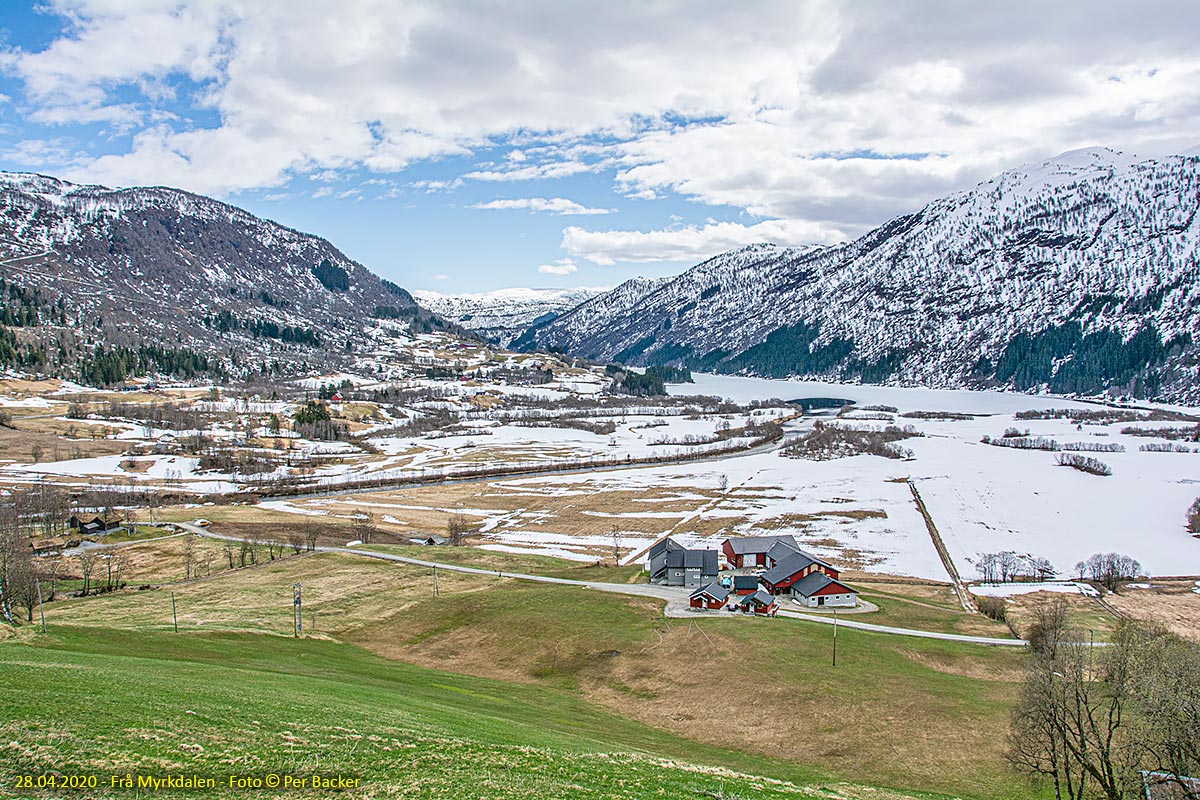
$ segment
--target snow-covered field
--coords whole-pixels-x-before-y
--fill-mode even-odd
[[[727,535],[792,533],[809,549],[847,567],[943,580],[947,577],[907,483],[917,487],[961,575],[972,581],[981,555],[1006,551],[1049,560],[1061,578],[1072,578],[1075,564],[1098,552],[1120,552],[1139,560],[1151,575],[1200,575],[1200,541],[1185,530],[1186,509],[1200,494],[1200,452],[1147,452],[1138,447],[1167,440],[1121,433],[1128,424],[1152,430],[1182,424],[1158,421],[1100,423],[1065,419],[1016,420],[1017,411],[1053,408],[1096,410],[1102,407],[1053,397],[990,392],[916,389],[697,375],[695,384],[671,386],[673,394],[714,395],[745,404],[754,400],[829,397],[909,411],[951,412],[976,415],[958,422],[858,411],[829,424],[862,428],[911,425],[923,435],[899,443],[913,455],[903,460],[864,455],[812,462],[765,451],[685,463],[489,482],[488,487],[525,498],[516,510],[484,499],[459,510],[473,520],[489,547],[520,549],[591,560],[611,546],[614,529],[629,560],[663,534],[714,546]],[[511,396],[526,392],[550,399],[568,395],[554,388],[430,381],[444,396],[362,418],[359,431],[369,444],[305,441],[293,433],[278,449],[237,444],[279,464],[264,477],[298,476],[321,489],[359,480],[450,474],[462,470],[586,462],[603,463],[725,448],[730,441],[712,442],[717,433],[792,412],[775,408],[724,415],[681,413],[646,400],[646,406],[609,412],[593,407],[580,427],[543,427],[563,406],[512,408]],[[69,483],[145,484],[227,493],[245,487],[246,476],[198,469],[198,458],[156,451],[191,432],[98,418],[60,422],[108,426],[108,437],[143,448],[127,454],[5,465],[0,473],[12,481],[31,482],[47,476]],[[1013,427],[1061,444],[1123,446],[1123,452],[1084,452],[1111,466],[1112,476],[1100,477],[1057,465],[1059,453],[982,444]],[[399,437],[392,429],[429,406],[451,412],[449,429]],[[295,404],[198,401],[195,406],[209,413],[285,414]],[[411,515],[431,508],[372,500],[389,524],[408,526]],[[275,502],[263,506],[286,513],[325,514],[320,501]],[[202,432],[223,444],[243,436],[223,417]],[[812,429],[813,416],[785,426],[790,440]],[[252,420],[261,437],[263,419]]]

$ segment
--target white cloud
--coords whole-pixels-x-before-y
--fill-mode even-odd
[[[450,191],[465,181],[541,181],[614,171],[616,193],[646,201],[677,194],[703,204],[735,207],[821,242],[852,234],[1013,164],[1084,145],[1105,144],[1148,155],[1191,147],[1200,124],[1200,54],[1193,25],[1161,22],[1194,18],[1194,0],[1148,0],[1135,15],[1122,4],[1017,0],[1001,4],[762,0],[749,14],[741,3],[515,3],[482,11],[468,4],[348,0],[333,14],[318,0],[214,0],[202,3],[105,0],[47,0],[69,24],[43,51],[1,50],[0,69],[22,85],[23,96],[7,106],[44,125],[103,125],[106,143],[112,130],[135,132],[129,148],[81,162],[66,177],[115,185],[168,184],[214,194],[286,185],[293,176],[360,169],[393,174],[419,162],[501,150],[504,155],[415,189]],[[650,253],[650,238],[684,251],[689,237],[714,241],[741,235],[669,231],[586,233]]]
[[[431,280],[442,281],[449,280],[450,276],[445,274],[435,274],[431,276]]]
[[[565,198],[553,198],[531,197],[532,198],[499,199],[470,206],[476,209],[509,210],[526,209],[535,212],[545,212],[561,215],[602,215],[612,213],[611,209],[585,207],[578,203]]]
[[[538,267],[538,271],[543,274],[560,275],[567,275],[576,272],[578,268],[569,257],[568,259],[559,259],[550,264],[543,264]]]
[[[410,182],[409,186],[425,191],[425,193],[431,193],[445,191],[452,191],[462,186],[463,182],[460,178],[456,178],[448,180],[421,180]]]
[[[794,245],[818,243],[832,244],[844,239],[820,227],[802,222],[769,220],[748,226],[730,222],[711,222],[702,226],[689,225],[649,231],[612,230],[606,231],[591,231],[572,226],[563,230],[562,246],[568,253],[600,265],[611,265],[618,262],[642,262],[675,261],[695,263],[725,251],[747,244],[766,242],[784,245]]]

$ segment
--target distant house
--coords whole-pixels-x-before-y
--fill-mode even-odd
[[[789,545],[795,551],[800,549],[792,535],[777,535],[775,536],[747,537],[732,537],[725,540],[722,546],[722,550],[729,564],[735,568],[765,568],[772,564],[768,559],[768,554],[776,544],[782,543]]]
[[[664,584],[670,586],[703,586],[716,580],[718,572],[718,551],[709,549],[687,549],[668,537],[655,544],[647,553],[647,569],[650,573],[651,582]]]
[[[102,534],[121,527],[121,523],[118,521],[107,522],[98,516],[90,520],[85,520],[77,516],[71,516],[68,521],[69,527],[78,530],[81,535],[91,535]]]
[[[857,603],[857,592],[839,581],[824,574],[813,572],[790,587],[790,594],[804,605],[811,608],[822,607],[855,607]]]
[[[803,551],[793,550],[780,546],[775,552],[781,556],[760,578],[772,594],[785,594],[797,583],[814,573],[822,574],[834,579],[839,578],[839,571],[819,558]]]
[[[427,546],[436,546],[445,545],[449,541],[445,538],[435,534],[432,534],[424,537],[411,539],[411,541],[417,544]]]
[[[1188,800],[1200,796],[1200,779],[1163,772],[1145,771],[1140,774],[1143,781],[1144,797],[1148,800]]]
[[[735,594],[739,596],[744,596],[752,594],[759,590],[760,587],[758,577],[753,575],[734,575],[733,580],[732,587]]]
[[[715,582],[694,591],[689,597],[689,606],[694,609],[701,609],[718,610],[723,608],[731,592],[719,583]]]
[[[773,616],[779,608],[773,596],[764,591],[760,590],[743,597],[737,603],[738,608],[745,613]]]
[[[334,392],[330,398],[330,403],[340,403],[344,402],[344,399],[340,392]]]
[[[67,545],[66,541],[62,538],[58,537],[50,537],[52,538],[36,539],[30,541],[34,557],[52,556],[56,556],[60,555]]]

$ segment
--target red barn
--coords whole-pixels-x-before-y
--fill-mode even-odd
[[[779,535],[775,536],[751,537],[732,537],[725,540],[722,546],[722,550],[728,562],[735,568],[765,568],[771,565],[767,554],[774,546],[781,543],[789,546],[794,550],[800,550],[794,539],[791,535]]]

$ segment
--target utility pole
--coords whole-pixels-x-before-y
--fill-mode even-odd
[[[435,597],[439,596],[438,575],[437,569],[436,565],[433,569],[433,581],[434,595]]]
[[[300,582],[293,585],[294,637],[298,638],[302,632],[302,588]]]
[[[174,632],[178,634],[178,630],[175,595],[174,591],[171,594],[171,600]]]
[[[46,633],[46,626],[44,614],[43,600],[40,585],[40,578],[36,582],[40,619],[41,617],[41,629],[42,633]]]
[[[833,641],[832,662],[832,666],[836,667],[837,661],[837,613],[835,609],[833,613],[834,622],[833,629]]]

